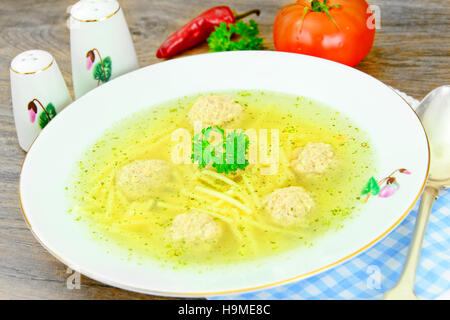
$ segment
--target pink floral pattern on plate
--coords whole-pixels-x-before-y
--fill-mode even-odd
[[[373,177],[369,179],[362,191],[362,195],[366,196],[363,202],[367,202],[371,195],[380,197],[381,198],[387,198],[393,195],[399,190],[400,186],[394,174],[399,173],[409,175],[412,173],[409,170],[402,168],[394,171],[386,177],[378,181]]]

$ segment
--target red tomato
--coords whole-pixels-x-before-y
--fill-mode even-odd
[[[372,47],[375,35],[374,19],[373,14],[365,0],[311,0],[298,0],[297,2],[283,7],[278,14],[274,23],[273,37],[276,50],[298,53],[320,57],[353,66],[360,62],[368,53]]]

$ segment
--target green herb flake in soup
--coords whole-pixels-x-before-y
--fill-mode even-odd
[[[279,93],[247,90],[215,93],[180,98],[140,112],[116,124],[91,146],[77,163],[67,192],[71,203],[71,214],[76,222],[82,224],[112,253],[121,248],[133,257],[153,259],[179,267],[187,266],[227,264],[259,259],[302,247],[312,246],[316,238],[339,229],[359,210],[361,189],[374,171],[374,151],[366,134],[344,115],[328,107],[306,98]],[[275,174],[263,174],[268,164],[247,163],[253,142],[246,144],[244,164],[237,166],[192,163],[191,154],[187,163],[177,164],[172,162],[172,152],[178,142],[172,141],[171,134],[179,128],[187,129],[194,138],[193,122],[202,119],[205,128],[213,126],[247,139],[247,129],[266,129],[269,153],[271,148],[271,129],[279,129],[279,165]],[[189,148],[207,145],[194,140],[189,141]]]

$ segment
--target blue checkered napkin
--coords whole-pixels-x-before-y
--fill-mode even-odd
[[[210,297],[212,299],[347,299],[380,299],[384,292],[394,286],[398,279],[404,263],[413,231],[418,207],[418,203],[413,210],[398,227],[380,242],[371,248],[339,266],[315,276],[289,284],[262,291],[254,292],[231,296]],[[442,191],[439,199],[435,202],[426,233],[421,254],[416,281],[416,292],[419,297],[427,299],[434,299],[450,289],[450,191]]]
[[[394,286],[398,279],[404,263],[414,228],[418,205],[417,203],[415,207],[402,223],[398,226],[380,242],[366,251],[338,266],[315,276],[289,284],[262,291],[254,292],[231,296],[221,296],[211,297],[211,299],[378,299],[382,297],[384,292]],[[434,299],[442,294],[450,291],[450,191],[441,191],[440,197],[434,204],[425,236],[416,277],[416,293],[419,297],[427,299]],[[402,92],[395,90],[414,107],[418,106],[418,101]]]

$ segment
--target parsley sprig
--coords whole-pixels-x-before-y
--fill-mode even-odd
[[[242,131],[237,131],[235,130],[230,133],[226,134],[222,128],[216,126],[215,128],[211,127],[204,128],[201,133],[194,135],[192,145],[192,153],[191,158],[194,163],[198,163],[198,168],[204,168],[208,165],[212,165],[219,173],[228,173],[237,171],[239,169],[244,170],[249,163],[245,156],[248,152],[249,144],[249,137]],[[215,146],[211,144],[210,139],[212,132],[216,132],[222,139],[222,148],[219,144]],[[242,151],[242,146],[244,147]]]
[[[263,39],[257,36],[259,34],[258,25],[254,20],[250,20],[248,24],[242,21],[238,21],[237,23],[228,25],[224,22],[221,23],[209,37],[207,41],[211,52],[245,50],[258,50],[262,48],[263,43]],[[233,36],[237,36],[234,41]]]

